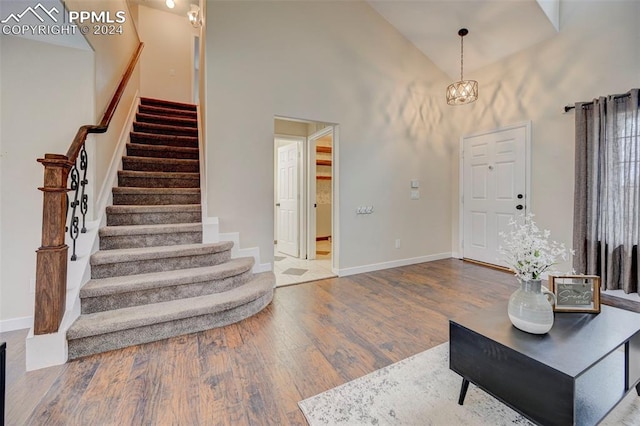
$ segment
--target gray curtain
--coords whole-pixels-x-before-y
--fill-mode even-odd
[[[574,219],[574,269],[579,273],[594,274],[601,276],[603,289],[621,289],[628,293],[637,292],[640,272],[640,256],[637,249],[640,244],[640,141],[639,89],[634,89],[624,95],[601,97],[589,103],[577,103],[575,108],[576,118],[576,145]]]

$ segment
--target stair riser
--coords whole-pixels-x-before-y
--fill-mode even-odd
[[[82,314],[100,312],[128,307],[162,302],[223,292],[240,286],[246,283],[252,278],[253,274],[251,270],[238,275],[222,279],[209,280],[201,282],[173,286],[125,293],[116,295],[82,298],[81,302],[82,310]]]
[[[137,177],[119,176],[118,181],[118,185],[121,187],[131,187],[154,188],[200,188],[200,179],[176,178],[159,178]]]
[[[100,237],[100,250],[124,249],[129,248],[151,247],[201,243],[202,241],[202,231],[198,232],[186,232],[174,233],[152,234],[132,235],[114,236]]]
[[[138,144],[130,144],[127,148],[127,155],[131,156],[155,158],[164,158],[187,159],[197,160],[199,157],[199,153],[196,151],[192,152],[174,151],[167,149],[162,150],[154,149],[147,149],[144,145]]]
[[[150,114],[146,114],[136,113],[136,121],[143,123],[148,123],[168,125],[187,127],[191,127],[193,128],[197,127],[197,121],[192,119],[179,117],[174,117],[162,115]]]
[[[217,265],[230,259],[230,251],[224,251],[216,253],[208,253],[197,255],[177,257],[170,257],[159,259],[153,259],[95,265],[91,265],[91,278],[105,278],[117,276],[124,276],[154,272],[158,272],[181,269],[193,268]]]
[[[189,128],[179,127],[163,126],[161,127],[157,125],[146,123],[140,123],[134,122],[133,127],[135,132],[154,133],[152,134],[172,135],[198,137],[198,132],[197,128]]]
[[[139,225],[162,224],[191,223],[197,223],[201,221],[201,212],[191,212],[177,213],[173,212],[171,213],[142,213],[138,214],[134,213],[107,213],[107,226],[114,226]]]
[[[201,204],[200,194],[117,194],[113,193],[113,205],[161,205],[184,204]]]
[[[197,161],[187,160],[187,162],[165,162],[159,161],[155,162],[141,161],[125,157],[122,158],[123,170],[141,171],[164,172],[174,172],[197,173],[199,172],[199,164]]]
[[[175,137],[158,135],[158,136],[143,135],[137,134],[130,134],[130,142],[135,143],[142,145],[148,144],[149,145],[161,145],[170,146],[185,147],[198,148],[198,139],[194,137],[184,138]]]
[[[140,344],[166,339],[172,337],[198,332],[235,323],[255,314],[265,308],[273,298],[273,292],[269,292],[261,297],[243,305],[219,313],[209,314],[141,327],[89,337],[69,340],[68,345],[69,360],[75,359],[93,354]]]
[[[146,98],[141,98],[141,105],[146,106],[155,106],[165,108],[175,109],[188,111],[195,112],[196,110],[196,106],[191,104],[187,104],[175,102],[154,99]]]
[[[151,105],[140,105],[138,111],[141,113],[162,115],[171,117],[175,117],[193,119],[197,119],[197,113],[194,111],[183,110],[166,108],[150,106]]]

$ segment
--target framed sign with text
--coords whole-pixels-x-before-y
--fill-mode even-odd
[[[600,277],[593,275],[569,275],[557,276],[549,275],[549,290],[555,294],[557,301],[554,307],[554,312],[575,312],[600,313]]]

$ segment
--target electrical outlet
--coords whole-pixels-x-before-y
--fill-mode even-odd
[[[400,239],[396,239],[395,242],[395,248],[398,249],[401,247],[401,241]]]
[[[410,199],[413,200],[418,200],[420,198],[420,194],[419,190],[411,190]]]

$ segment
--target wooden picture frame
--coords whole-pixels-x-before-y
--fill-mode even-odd
[[[600,277],[593,275],[565,275],[559,276],[549,275],[549,289],[556,297],[556,303],[554,306],[554,312],[569,312],[600,313]]]

